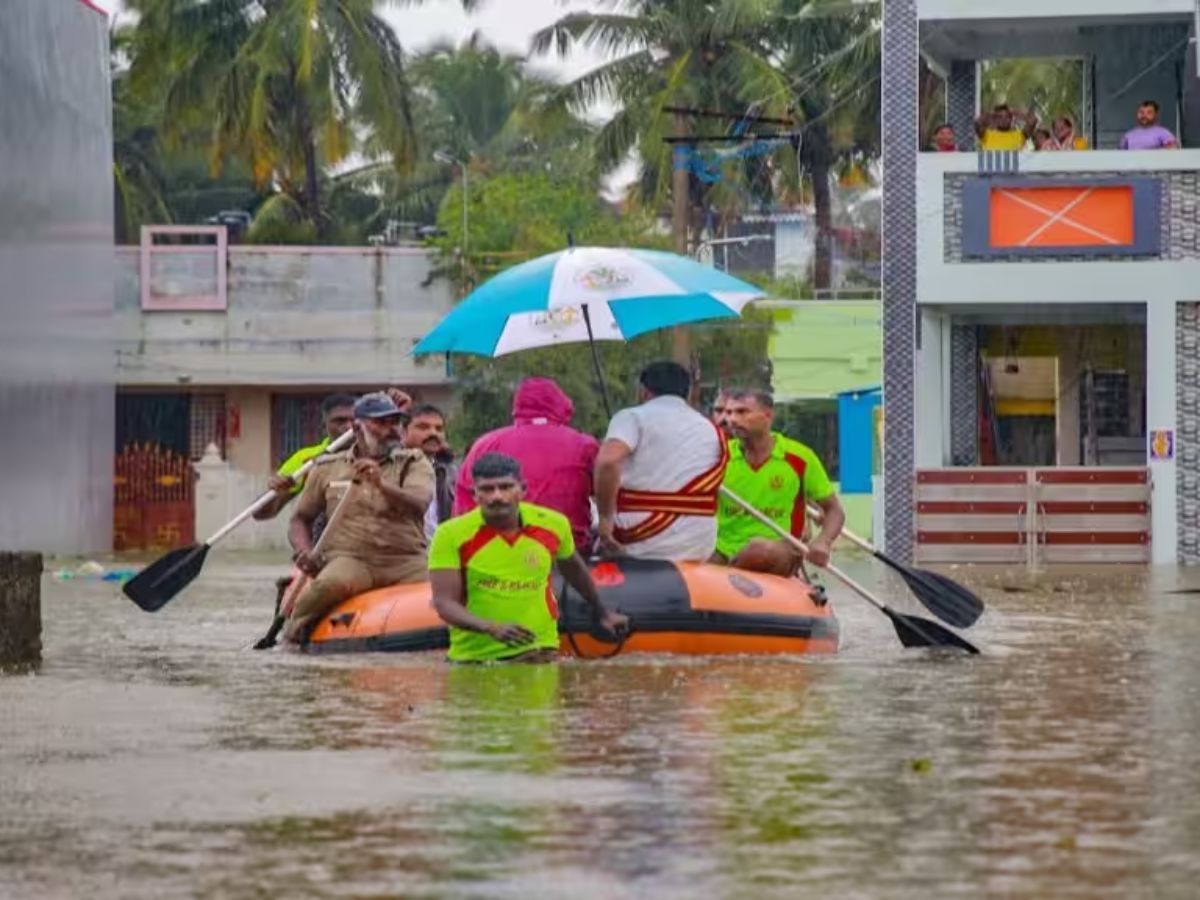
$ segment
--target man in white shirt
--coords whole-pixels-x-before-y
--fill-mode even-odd
[[[599,517],[599,541],[602,550],[642,558],[705,561],[714,553],[717,531],[716,515],[718,493],[728,460],[728,448],[719,427],[687,404],[692,378],[683,366],[667,361],[649,364],[640,374],[640,405],[619,411],[612,420],[597,457],[594,484]]]

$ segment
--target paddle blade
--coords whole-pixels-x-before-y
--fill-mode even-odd
[[[917,599],[938,618],[954,627],[965,628],[972,626],[982,614],[985,608],[983,602],[976,594],[957,582],[941,574],[926,570],[910,568],[877,551],[874,556],[899,573]]]
[[[963,650],[971,654],[979,654],[980,650],[974,645],[935,622],[918,617],[901,614],[888,607],[883,607],[882,611],[891,619],[901,643],[907,648],[928,647],[951,647]]]
[[[157,611],[188,585],[200,572],[209,549],[207,543],[170,551],[123,585],[122,591],[144,611],[151,612]]]

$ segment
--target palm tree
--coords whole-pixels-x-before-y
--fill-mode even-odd
[[[780,60],[803,131],[800,153],[801,166],[810,177],[816,229],[813,286],[822,290],[832,286],[833,244],[831,181],[833,174],[878,158],[881,151],[881,116],[880,93],[881,52],[878,10],[873,4],[831,5],[814,0],[780,0],[775,26],[771,29],[768,47]]]
[[[337,176],[334,188],[376,194],[380,201],[373,224],[380,228],[387,217],[432,222],[448,190],[457,182],[457,174],[433,157],[436,151],[465,162],[481,177],[500,169],[510,171],[558,165],[568,153],[591,161],[591,129],[561,105],[552,102],[558,85],[528,68],[522,56],[504,52],[487,43],[476,33],[459,45],[439,43],[413,58],[406,69],[411,87],[416,154],[412,168],[400,174],[391,163],[387,144],[371,142],[364,149],[373,162]]]
[[[682,123],[662,110],[669,105],[754,113],[761,116],[794,118],[803,132],[799,162],[810,175],[819,231],[816,286],[829,286],[831,264],[831,170],[867,146],[878,147],[878,123],[872,141],[863,127],[878,109],[877,74],[863,60],[878,59],[878,26],[871,21],[874,8],[817,0],[632,0],[622,13],[569,13],[533,37],[532,52],[566,54],[577,44],[598,48],[614,58],[564,86],[564,100],[583,110],[604,97],[622,105],[597,135],[599,163],[612,170],[635,151],[642,167],[636,188],[642,199],[658,205],[667,195],[673,168],[671,152],[664,140]],[[689,179],[690,230],[696,235],[703,226],[703,211],[715,210],[718,216],[734,215],[751,203],[801,197],[794,147],[782,146],[736,166],[723,165],[720,180],[705,185],[693,174]]]
[[[597,134],[598,163],[607,170],[615,169],[635,151],[642,167],[637,189],[642,200],[655,204],[663,202],[671,186],[672,152],[663,139],[674,134],[679,124],[663,107],[676,106],[743,111],[758,102],[759,113],[784,114],[788,101],[785,93],[773,98],[754,93],[751,85],[779,81],[772,61],[761,53],[761,44],[776,5],[771,1],[752,3],[741,0],[632,0],[622,13],[575,12],[566,15],[532,37],[532,53],[567,55],[577,43],[601,50],[613,58],[565,86],[563,99],[582,112],[601,99],[615,100],[622,105]],[[690,191],[694,231],[702,224],[695,217],[696,208],[719,192],[719,188],[705,187],[693,176]]]
[[[246,160],[258,185],[272,184],[294,202],[322,234],[329,226],[321,198],[322,171],[347,156],[362,133],[389,147],[393,164],[402,169],[410,163],[412,146],[411,114],[402,48],[391,29],[375,12],[376,0],[129,0],[127,6],[139,16],[131,41],[132,81],[147,91],[164,84],[163,135],[175,143],[196,127],[208,127],[208,149],[214,174],[230,156]]]

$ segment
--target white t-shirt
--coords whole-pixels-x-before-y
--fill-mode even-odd
[[[666,492],[676,491],[715,466],[721,455],[720,439],[711,421],[690,407],[683,398],[662,395],[639,406],[620,410],[611,420],[606,437],[626,444],[633,452],[622,466],[622,487],[627,489]],[[702,516],[681,516],[663,532],[646,540],[626,545],[626,552],[632,557],[678,560],[707,560],[716,548],[717,518]],[[650,515],[637,512],[617,514],[617,527],[631,529]]]

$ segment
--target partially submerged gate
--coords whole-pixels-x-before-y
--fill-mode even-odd
[[[115,457],[114,476],[114,551],[162,550],[190,544],[194,539],[194,471],[187,456],[150,443],[128,445]]]
[[[1149,470],[1143,467],[1010,468],[1006,467],[924,469],[916,473],[915,507],[915,556],[921,563],[990,563],[1036,567],[1044,564],[1149,563],[1151,538],[1150,511],[1151,484]]]

